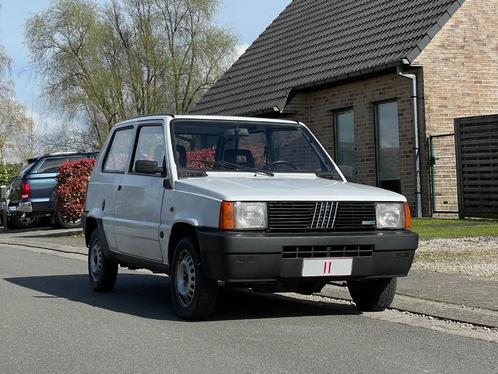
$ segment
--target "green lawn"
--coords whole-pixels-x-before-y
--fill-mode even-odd
[[[498,236],[498,220],[491,220],[469,219],[462,220],[444,219],[421,218],[419,219],[413,219],[413,231],[417,232],[422,240],[436,238],[474,237],[477,236]]]

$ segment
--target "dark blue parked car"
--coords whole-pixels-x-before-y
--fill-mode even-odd
[[[75,161],[87,158],[95,158],[98,153],[90,152],[88,153],[54,153],[45,155],[28,160],[27,164],[11,182],[9,190],[9,198],[8,212],[10,223],[17,228],[31,228],[36,226],[41,218],[50,217],[52,224],[67,228],[79,227],[81,221],[69,222],[55,211],[55,195],[57,168],[63,163],[69,161]]]

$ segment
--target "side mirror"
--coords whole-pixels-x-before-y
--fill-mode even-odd
[[[145,160],[139,160],[135,161],[135,172],[139,173],[150,174],[159,174],[163,172],[162,168],[158,167],[158,163],[155,161]]]

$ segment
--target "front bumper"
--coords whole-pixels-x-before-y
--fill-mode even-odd
[[[418,245],[418,235],[408,230],[394,231],[359,232],[316,234],[283,234],[224,232],[205,229],[198,229],[198,238],[205,272],[208,278],[231,282],[265,282],[282,281],[301,278],[303,258],[286,258],[284,248],[305,247],[336,248],[356,246],[373,248],[370,254],[353,256],[353,264],[352,275],[345,277],[325,277],[331,280],[373,278],[406,276],[411,267],[416,249]]]

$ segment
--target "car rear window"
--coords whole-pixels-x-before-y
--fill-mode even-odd
[[[18,176],[22,178],[32,167],[35,161],[30,161],[32,162],[27,161],[29,162],[24,166],[21,169],[18,174]]]
[[[53,157],[45,158],[41,160],[39,165],[33,170],[33,174],[52,173],[57,173],[57,169],[62,163],[70,161],[75,161],[83,159],[86,156],[80,155],[75,156]]]

